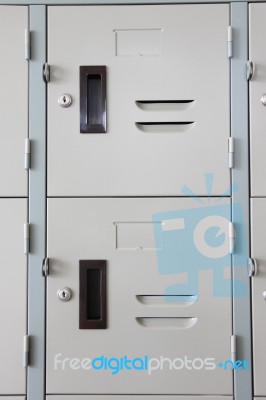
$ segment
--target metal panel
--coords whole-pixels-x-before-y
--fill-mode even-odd
[[[0,262],[1,277],[0,282],[0,318],[1,322],[0,361],[0,393],[5,395],[20,394],[25,394],[26,386],[26,371],[23,367],[23,338],[27,331],[26,323],[27,313],[27,259],[24,254],[23,243],[23,226],[27,218],[27,199],[0,199],[0,239],[1,243]]]
[[[266,4],[250,4],[249,8],[250,14],[249,59],[255,64],[255,73],[253,78],[250,82],[250,141],[251,163],[251,196],[266,196],[266,185],[264,177],[266,173],[266,162],[264,148],[265,150],[266,142],[264,129],[266,122],[266,107],[261,102],[261,98],[264,93],[266,93],[265,70],[266,66],[266,56],[264,50],[265,46],[264,35],[264,27],[266,19]]]
[[[0,108],[1,112],[0,125],[0,138],[1,142],[0,149],[0,197],[23,196],[27,196],[27,173],[24,168],[24,142],[28,134],[28,65],[24,55],[25,43],[24,45],[25,30],[28,26],[28,7],[19,7],[1,6],[0,11],[0,35],[1,39],[0,46],[1,57],[0,70],[1,93],[0,98]]]
[[[190,186],[197,195],[205,195],[204,173],[209,172],[215,174],[212,195],[222,195],[230,185],[228,162],[228,139],[230,134],[229,109],[229,63],[226,52],[227,30],[229,23],[229,5],[204,5],[152,6],[134,7],[49,7],[48,26],[48,61],[51,66],[51,81],[48,86],[48,196],[137,196],[182,195],[183,184]],[[79,95],[79,67],[88,65],[107,65],[107,134],[80,134]],[[62,108],[56,103],[62,93],[69,93],[74,100],[70,107]],[[64,29],[69,26],[78,26],[78,29]]]
[[[23,396],[7,396],[9,397],[4,396],[0,396],[0,399],[3,400],[24,400],[27,399]]]
[[[45,256],[46,200],[46,105],[45,98],[46,94],[45,85],[42,79],[42,68],[46,55],[46,8],[43,6],[32,6],[30,9],[30,28],[32,32],[32,57],[30,63],[30,107],[29,136],[32,141],[33,153],[32,163],[29,178],[30,185],[29,200],[29,221],[31,225],[31,243],[29,259],[29,317],[28,330],[31,337],[31,354],[30,365],[28,369],[28,377],[27,400],[40,400],[44,398],[45,388],[44,389],[45,366],[45,280],[42,275],[42,261]]]
[[[47,396],[46,399],[49,400],[96,400],[94,399],[101,400],[116,400],[117,396],[108,395],[104,396],[98,395],[100,396],[94,397],[96,396],[82,396],[65,395],[61,396]],[[169,396],[169,400],[233,400],[233,397],[223,396]],[[168,398],[165,396],[161,396],[155,395],[157,396],[119,396],[119,400],[165,400]],[[260,400],[264,400],[266,399],[262,399]]]
[[[231,4],[231,24],[233,28],[234,42],[234,53],[231,62],[231,131],[234,138],[236,147],[235,156],[235,166],[232,170],[232,184],[234,188],[232,195],[232,219],[235,225],[236,233],[236,247],[232,258],[233,266],[233,287],[234,291],[233,304],[233,326],[234,334],[237,335],[237,358],[249,362],[249,370],[242,371],[234,370],[234,392],[236,400],[249,400],[252,398],[251,329],[250,292],[250,285],[247,268],[247,260],[249,256],[249,188],[248,135],[248,87],[245,68],[248,55],[248,6],[245,2],[237,4]],[[242,294],[238,293],[238,289],[239,282],[243,290]]]
[[[202,226],[206,232],[209,228],[208,221],[215,221],[217,198],[203,206],[192,199],[119,199],[48,199],[48,256],[50,260],[50,273],[48,278],[47,301],[47,393],[106,394],[196,394],[200,393],[232,395],[232,372],[219,368],[217,364],[231,358],[230,345],[232,315],[229,244],[221,266],[219,259],[213,258],[210,264],[204,259],[202,272],[198,264],[202,262],[197,240],[198,234],[183,230],[183,241],[177,238],[177,244],[182,242],[183,254],[181,249],[175,254],[175,241],[171,252],[171,217],[176,220],[179,213],[190,227]],[[108,314],[107,329],[79,330],[79,260],[107,260],[107,304]],[[178,358],[176,368],[159,367],[149,375],[147,371],[125,370],[113,375],[109,369],[98,371],[69,365],[70,359],[96,358],[101,356],[109,358],[128,356],[131,360],[137,357]],[[191,360],[209,357],[215,359],[215,367],[209,369],[198,365],[192,371],[183,366],[181,360],[187,358]],[[67,302],[61,302],[57,296],[57,291],[65,286],[72,290],[72,298]],[[220,203],[226,220],[230,219],[230,200]],[[226,238],[229,230],[227,225],[222,231]],[[168,293],[171,299],[169,303],[163,296]],[[143,236],[143,224],[147,229]],[[175,302],[173,296],[181,296]],[[223,283],[228,291],[223,292]],[[196,245],[194,252],[193,237]],[[192,241],[189,246],[187,239]]]
[[[252,256],[258,261],[258,275],[252,278],[252,298],[253,328],[253,343],[254,365],[254,392],[255,396],[266,396],[265,368],[266,349],[265,342],[266,316],[265,312],[266,306],[266,300],[263,296],[264,292],[266,297],[266,261],[265,240],[264,240],[266,233],[265,225],[266,211],[266,198],[257,199],[251,199],[251,204],[252,216],[251,220],[252,224],[251,228],[252,250]]]
[[[97,5],[101,4],[106,5],[112,5],[131,4],[135,5],[142,4],[176,4],[180,3],[182,4],[187,3],[191,4],[196,3],[202,3],[202,0],[184,0],[180,1],[174,0],[144,0],[146,1],[140,0],[118,0],[114,1],[106,0],[75,0],[75,5],[81,4],[82,5],[86,4],[93,5]],[[73,0],[46,0],[45,3],[47,5],[63,5],[67,4],[74,5]],[[20,3],[23,4],[28,4],[43,5],[45,1],[41,0],[21,0]],[[225,0],[206,0],[205,3],[223,3]],[[9,0],[8,3],[11,4],[18,4],[18,0]],[[8,2],[5,0],[0,0],[0,4],[5,4]],[[232,3],[237,2],[241,2],[241,0],[232,0]],[[263,2],[266,0],[258,0],[253,3],[259,2]]]

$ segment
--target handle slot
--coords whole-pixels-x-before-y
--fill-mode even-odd
[[[80,66],[80,133],[106,133],[106,66]]]
[[[80,270],[80,286],[79,309],[79,329],[104,329],[107,327],[106,296],[106,260],[80,260],[79,266]]]

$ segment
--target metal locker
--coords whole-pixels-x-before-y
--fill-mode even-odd
[[[203,174],[207,172],[215,174],[216,178],[212,195],[222,195],[230,185],[228,162],[228,139],[230,135],[229,101],[230,97],[229,72],[229,62],[227,54],[227,33],[229,22],[229,5],[224,4],[193,5],[105,6],[48,6],[48,62],[50,66],[50,81],[48,85],[48,196],[134,196],[183,195],[182,190],[184,184],[192,187],[197,195],[205,195]]]
[[[253,334],[254,378],[254,392],[255,396],[266,396],[265,367],[266,350],[265,345],[265,339],[266,317],[265,311],[266,305],[266,263],[265,240],[264,242],[266,231],[265,227],[266,209],[266,198],[257,198],[251,200],[251,236],[252,256],[257,262],[257,273],[252,279],[252,304],[253,326]]]
[[[67,395],[65,396],[48,396],[47,395],[46,400],[91,400],[95,399],[95,396],[72,396]],[[155,395],[157,396],[119,396],[119,399],[124,400],[165,400],[165,396],[159,396]],[[171,396],[171,400],[206,400],[206,396]],[[207,398],[209,398],[209,400],[233,400],[233,397],[231,397],[225,396],[227,397],[219,396],[212,396]],[[97,400],[116,400],[117,396],[111,396],[107,395],[109,396],[97,396]],[[264,400],[266,399],[261,399]]]
[[[53,198],[48,200],[48,244],[49,272],[47,287],[47,394],[146,394],[187,394],[232,395],[232,369],[219,368],[218,364],[231,358],[230,343],[232,331],[231,266],[228,239],[228,222],[230,218],[230,200],[213,199],[213,209],[207,201],[205,207],[190,198],[91,198],[67,199]],[[158,255],[173,241],[172,234],[178,234],[176,245],[185,244],[189,235],[191,252],[182,255],[178,246],[178,254],[172,254],[172,263],[176,266],[175,270],[162,270],[161,259]],[[218,240],[211,265],[203,263],[200,255],[195,259],[193,246],[197,248],[198,253],[206,251],[200,241],[210,234],[217,239],[206,239],[211,243]],[[194,262],[195,273],[198,277],[198,286],[193,286],[193,279],[186,273],[191,254]],[[220,215],[218,236],[212,230],[219,200]],[[218,295],[213,294],[213,286],[217,276],[219,282]],[[183,227],[179,226],[181,218],[176,216],[176,209],[183,215]],[[131,370],[125,367],[123,356],[131,362]],[[222,283],[229,291],[221,293]]]
[[[0,197],[23,196],[27,196],[27,175],[24,164],[25,140],[28,135],[28,63],[25,57],[25,31],[28,27],[28,7],[1,6],[0,7],[0,49],[1,53],[0,74],[1,89],[0,100],[0,138],[1,142],[0,149]]]
[[[0,399],[3,400],[26,400],[26,399],[25,397],[17,396],[7,396],[9,397],[4,396],[0,396]]]
[[[23,367],[23,339],[27,332],[26,320],[27,316],[27,272],[26,255],[24,255],[23,240],[23,232],[24,224],[27,220],[27,199],[0,199],[0,238],[1,242],[0,263],[1,276],[0,283],[0,317],[1,321],[0,362],[0,395],[21,395],[25,394],[26,388],[26,371]]]
[[[250,4],[249,9],[249,21],[250,25],[249,38],[249,58],[253,65],[253,74],[250,76],[251,78],[249,86],[250,90],[250,140],[251,174],[251,196],[266,196],[266,186],[264,177],[266,172],[266,163],[264,150],[266,143],[264,129],[266,121],[266,82],[265,71],[266,61],[264,35],[264,27],[266,19],[266,4]]]

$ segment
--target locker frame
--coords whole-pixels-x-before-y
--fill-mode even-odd
[[[29,12],[30,30],[34,32],[31,49],[31,59],[29,63],[29,137],[32,142],[33,152],[31,162],[32,167],[29,171],[29,222],[31,225],[31,246],[28,258],[28,288],[28,333],[30,337],[30,358],[28,370],[27,395],[28,400],[34,399],[39,400],[45,398],[45,317],[46,295],[45,291],[46,283],[41,269],[46,250],[46,86],[41,77],[42,66],[46,59],[46,6],[29,6]]]
[[[126,1],[118,0],[111,3],[107,0],[78,0],[74,4],[72,0],[45,0],[21,0],[20,5],[29,5],[30,21],[30,29],[35,32],[32,44],[32,56],[29,65],[29,136],[34,142],[34,156],[29,174],[30,189],[29,194],[29,221],[33,226],[34,237],[29,258],[29,304],[28,308],[29,316],[28,327],[32,342],[30,365],[28,369],[27,398],[31,400],[40,400],[45,398],[45,310],[46,305],[45,292],[45,280],[41,274],[41,266],[46,253],[45,235],[46,231],[46,87],[41,78],[42,65],[46,60],[46,5],[76,5],[80,4],[89,5],[169,4],[190,4],[201,3],[201,0],[185,0],[181,1],[171,0],[130,0]],[[249,233],[249,206],[248,153],[248,84],[245,78],[245,64],[248,59],[248,3],[240,0],[231,0],[231,22],[241,33],[237,38],[234,49],[235,53],[231,61],[231,132],[236,139],[242,140],[242,145],[236,155],[236,168],[232,170],[232,179],[238,183],[240,190],[232,195],[233,204],[237,202],[241,204],[244,211],[244,218],[247,230]],[[238,347],[239,355],[250,359],[251,352],[250,297],[243,301],[234,300],[233,309],[234,334],[241,338]],[[252,400],[252,391],[251,372],[243,376],[240,372],[235,372],[235,378],[234,392],[236,400]],[[17,0],[0,0],[0,4],[11,5],[18,5]],[[224,0],[206,0],[205,3],[220,3]],[[249,288],[249,279],[247,274],[244,278]],[[237,260],[233,255],[233,266]],[[263,0],[258,0],[254,2],[263,2]]]
[[[243,211],[243,218],[245,225],[244,231],[250,233],[250,228],[249,221],[250,217],[249,202],[249,123],[248,116],[249,112],[248,105],[248,82],[245,75],[244,67],[248,59],[248,3],[231,3],[231,23],[235,31],[234,55],[231,61],[231,133],[237,142],[242,142],[239,151],[235,155],[235,168],[232,169],[232,182],[236,182],[240,189],[232,194],[232,220],[235,225],[242,223],[234,212],[234,204],[239,203]],[[247,271],[233,267],[238,265],[238,255],[233,253],[232,258],[233,279],[239,279],[245,282],[248,289],[248,297],[241,299],[233,297],[233,334],[239,337],[238,344],[238,353],[245,359],[252,361],[251,346],[251,306],[250,281]],[[248,377],[234,370],[234,391],[235,399],[251,399],[253,394],[252,381],[252,365]],[[250,252],[249,243],[246,256],[248,260]]]

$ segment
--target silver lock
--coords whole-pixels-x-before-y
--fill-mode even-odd
[[[62,288],[64,289],[59,289],[57,293],[57,296],[61,301],[65,302],[70,300],[72,295],[71,290],[68,288]]]
[[[263,297],[266,302],[266,291],[263,292]]]
[[[72,97],[68,94],[63,94],[59,97],[58,102],[58,104],[62,107],[69,107],[71,105],[72,101]]]
[[[264,93],[265,94],[262,94],[261,98],[261,102],[265,107],[266,105],[266,93]]]

